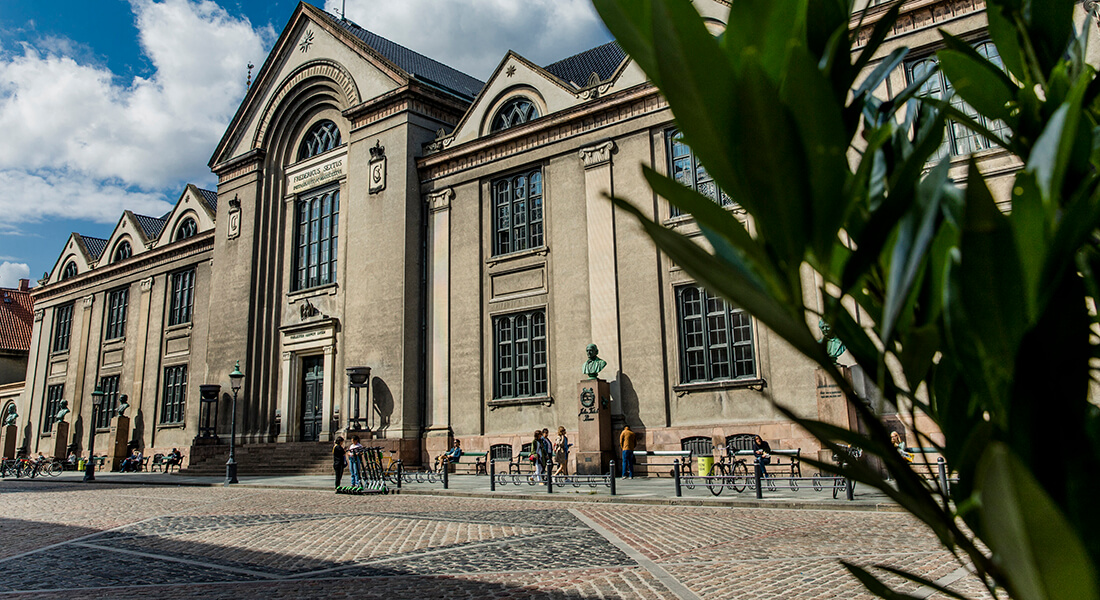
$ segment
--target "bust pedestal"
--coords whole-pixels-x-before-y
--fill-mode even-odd
[[[69,423],[65,421],[60,421],[56,423],[54,435],[53,458],[60,460],[64,460],[67,456],[66,450],[67,450],[69,434]]]
[[[578,411],[578,424],[573,455],[577,456],[575,473],[582,475],[587,474],[603,474],[608,472],[608,463],[614,455],[614,447],[612,435],[610,404],[611,396],[608,382],[601,379],[583,379],[577,385]]]
[[[111,466],[111,471],[117,471],[120,469],[121,461],[129,456],[127,445],[128,445],[130,428],[130,420],[128,416],[122,415],[116,418],[115,426],[111,427],[108,450],[108,459]]]
[[[0,432],[0,447],[3,451],[2,456],[5,459],[15,459],[18,430],[16,425],[6,425]]]

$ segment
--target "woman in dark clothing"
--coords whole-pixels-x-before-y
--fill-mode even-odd
[[[345,455],[345,451],[342,445],[345,440],[341,437],[337,437],[334,442],[333,451],[333,463],[335,474],[335,486],[339,489],[346,462]]]
[[[767,441],[763,440],[761,436],[756,435],[753,442],[753,450],[755,457],[756,467],[760,472],[762,478],[767,477],[766,465],[770,463],[770,458],[771,450],[770,445]]]

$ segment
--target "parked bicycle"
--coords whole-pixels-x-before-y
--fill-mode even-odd
[[[827,485],[832,486],[832,493],[834,500],[838,496],[841,489],[845,489],[849,484],[847,478],[836,475],[823,474],[818,472],[813,475],[812,485],[815,491],[821,491]],[[858,447],[847,445],[840,445],[842,452],[833,452],[833,462],[841,468],[845,467],[850,463],[859,460],[862,456],[862,449]],[[854,490],[855,483],[853,480],[850,484]]]

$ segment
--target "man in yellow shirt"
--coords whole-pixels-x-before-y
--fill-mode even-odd
[[[622,462],[621,475],[624,479],[629,476],[632,479],[634,475],[633,469],[634,465],[634,451],[636,443],[636,434],[626,425],[621,433],[619,441],[622,452]]]

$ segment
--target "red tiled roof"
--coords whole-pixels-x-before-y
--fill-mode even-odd
[[[33,300],[29,292],[16,289],[0,288],[0,350],[14,350],[29,351],[33,324]]]

